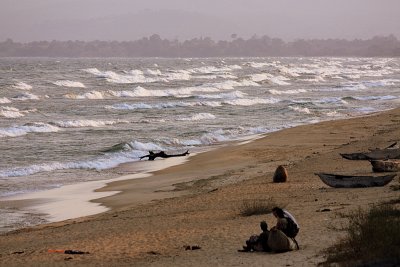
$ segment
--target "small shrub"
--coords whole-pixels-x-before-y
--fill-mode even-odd
[[[372,264],[379,262],[385,262],[389,261],[391,263],[400,264],[400,211],[394,207],[395,206],[385,205],[373,206],[370,210],[364,211],[360,209],[354,212],[349,215],[349,224],[347,230],[347,237],[332,247],[326,250],[327,261],[323,265],[337,263],[341,266],[360,266]]]
[[[244,200],[241,206],[240,210],[240,214],[243,216],[250,216],[255,215],[268,214],[272,212],[272,209],[278,205],[270,198],[271,199],[260,199]]]

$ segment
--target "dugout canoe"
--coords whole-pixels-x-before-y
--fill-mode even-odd
[[[344,175],[325,173],[314,173],[319,176],[322,181],[327,185],[336,188],[349,188],[372,187],[376,187],[383,186],[389,183],[398,174],[394,174],[375,176],[374,175],[368,176],[348,175]]]

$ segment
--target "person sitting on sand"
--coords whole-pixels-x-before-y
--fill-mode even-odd
[[[263,232],[259,234],[261,235],[252,235],[246,242],[246,246],[243,246],[243,250],[238,250],[241,252],[262,251],[270,251],[270,249],[268,245],[268,239],[269,235],[268,224],[264,221],[260,222],[260,224],[262,231]]]
[[[157,152],[159,153],[154,153],[153,151],[149,151],[149,154],[144,156],[142,156],[141,155],[140,160],[144,158],[148,157],[148,159],[152,161],[156,158],[158,157],[165,158],[176,157],[189,155],[188,149],[187,151],[181,154],[169,155],[167,154],[163,151]]]

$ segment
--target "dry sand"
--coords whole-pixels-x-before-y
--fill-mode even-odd
[[[118,194],[95,201],[112,209],[106,213],[20,230],[0,236],[0,266],[314,266],[324,260],[322,250],[336,242],[345,233],[334,229],[347,221],[337,213],[344,213],[379,202],[397,198],[399,194],[390,186],[399,184],[398,177],[385,187],[350,189],[340,189],[330,188],[322,183],[314,172],[371,173],[371,165],[365,161],[349,161],[341,158],[339,153],[362,152],[372,148],[382,148],[400,139],[400,109],[369,116],[297,127],[270,134],[253,142],[242,144],[234,144],[190,157],[187,163],[156,172],[151,177],[114,182],[99,191],[122,191]],[[265,219],[271,227],[276,221],[271,214],[246,217],[239,215],[244,200],[268,200],[285,206],[296,218],[302,227],[297,238],[301,250],[284,253],[241,253],[237,252],[251,234],[260,233],[259,222]],[[288,183],[272,184],[273,173],[278,165],[285,165],[289,173]],[[49,253],[47,249],[73,249],[91,252],[84,255],[69,255],[58,253]],[[197,250],[184,250],[186,245],[202,247]],[[120,167],[122,172],[129,172],[129,164]]]

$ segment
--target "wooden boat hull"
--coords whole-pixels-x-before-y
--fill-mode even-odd
[[[400,160],[371,160],[370,163],[371,161],[372,168],[374,172],[399,172],[400,170]]]
[[[384,175],[380,176],[361,176],[343,175],[323,173],[314,173],[320,177],[320,178],[326,185],[337,188],[349,188],[376,187],[383,186],[389,183],[397,174]]]
[[[378,149],[370,152],[362,153],[358,153],[340,154],[343,158],[351,160],[375,160],[396,159],[400,159],[400,149],[398,148],[387,148],[385,149]]]

